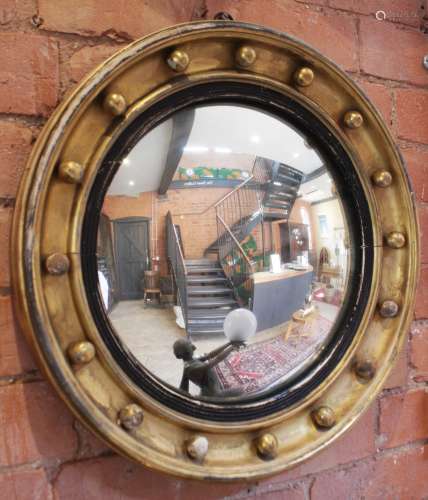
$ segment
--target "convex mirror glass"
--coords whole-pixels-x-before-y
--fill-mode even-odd
[[[98,237],[98,269],[99,287],[105,309],[117,335],[134,358],[159,379],[173,387],[197,397],[240,398],[263,393],[288,381],[315,360],[329,341],[346,296],[350,254],[346,217],[331,174],[332,167],[305,135],[286,122],[257,109],[239,105],[220,104],[194,107],[180,111],[141,137],[123,158],[104,199]]]

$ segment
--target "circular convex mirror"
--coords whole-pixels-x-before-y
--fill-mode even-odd
[[[413,198],[403,162],[380,115],[350,78],[316,51],[288,36],[260,27],[227,21],[186,24],[151,35],[118,52],[84,80],[53,114],[39,137],[21,185],[14,215],[12,275],[18,316],[46,375],[80,420],[120,453],[150,467],[189,478],[231,480],[260,478],[296,465],[343,434],[370,404],[386,379],[410,325],[418,270],[418,231]]]
[[[355,256],[346,207],[335,183],[336,165],[317,145],[317,138],[284,119],[252,106],[218,101],[214,104],[192,105],[176,112],[146,133],[135,127],[122,135],[123,148],[116,148],[117,156],[109,156],[114,173],[104,195],[98,229],[96,270],[99,290],[112,335],[133,364],[175,390],[199,398],[215,398],[218,402],[228,403],[263,397],[290,384],[323,356],[332,342],[351,293]],[[98,186],[93,195],[100,197]]]

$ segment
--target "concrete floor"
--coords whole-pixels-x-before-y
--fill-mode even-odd
[[[175,358],[172,349],[173,343],[180,338],[186,338],[185,330],[178,327],[175,321],[175,317],[172,307],[163,308],[146,305],[142,300],[136,301],[123,301],[117,304],[111,312],[109,317],[117,333],[126,346],[141,363],[156,376],[174,387],[179,387],[181,379],[183,365],[182,361]],[[195,355],[200,356],[227,342],[225,335],[218,335],[214,336],[195,336],[192,340],[196,347]],[[285,334],[288,322],[256,334],[248,343],[255,343],[276,337]],[[335,306],[321,302],[315,302],[321,315],[333,322],[339,309]],[[192,386],[189,391],[193,394],[199,394],[199,389]]]

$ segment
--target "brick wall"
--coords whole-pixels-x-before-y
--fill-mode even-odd
[[[168,274],[168,270],[166,254],[166,214],[171,212],[175,224],[179,225],[186,259],[195,259],[202,258],[207,247],[217,239],[218,234],[214,204],[231,191],[231,188],[206,188],[169,189],[166,196],[158,196],[156,192],[144,192],[135,197],[111,195],[105,197],[102,212],[112,220],[128,217],[148,217],[150,221],[150,256],[160,256],[160,272],[162,276]],[[300,207],[305,206],[310,214],[310,204],[297,199],[290,215],[290,221],[301,223]],[[262,254],[263,243],[260,224],[251,232],[257,244],[256,254]],[[270,234],[267,229],[265,243],[269,251]]]
[[[112,220],[124,217],[141,216],[150,218],[151,256],[160,256],[160,274],[167,274],[166,253],[166,216],[169,211],[173,216],[174,224],[179,224],[186,258],[195,259],[203,257],[204,250],[217,239],[217,229],[215,212],[213,205],[231,190],[230,188],[189,188],[187,189],[169,189],[165,197],[158,196],[156,192],[141,193],[138,197],[120,196],[107,196],[103,206],[103,212]]]
[[[135,498],[192,499],[235,498],[292,499],[422,498],[428,495],[427,467],[428,463],[428,393],[428,244],[422,250],[422,269],[413,325],[405,348],[385,388],[370,409],[348,433],[324,452],[295,469],[259,483],[223,485],[173,479],[135,465],[117,456],[84,431],[39,373],[12,316],[8,248],[11,218],[18,182],[34,139],[57,103],[83,74],[127,42],[167,25],[206,16],[210,19],[217,11],[228,11],[238,20],[265,24],[297,36],[318,48],[344,68],[365,90],[383,114],[408,164],[416,195],[423,237],[428,231],[428,71],[423,69],[421,62],[428,49],[428,35],[423,33],[425,11],[418,0],[132,0],[2,0],[0,6],[0,422],[0,497],[10,499],[126,499]],[[376,10],[385,10],[388,19],[378,22],[373,15]]]

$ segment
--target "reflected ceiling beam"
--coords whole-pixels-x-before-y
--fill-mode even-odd
[[[306,175],[302,181],[302,183],[305,183],[315,179],[321,176],[325,173],[327,172],[327,168],[324,165],[316,169],[310,173]]]
[[[172,121],[172,130],[170,143],[164,169],[158,191],[159,195],[165,195],[170,185],[182,156],[183,150],[187,143],[194,123],[195,111],[194,109],[187,109],[180,112],[173,116]]]

